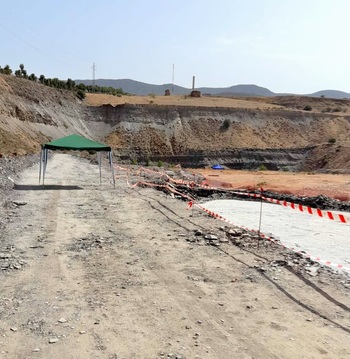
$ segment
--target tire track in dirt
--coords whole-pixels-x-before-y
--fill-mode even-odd
[[[107,296],[112,286],[117,292],[117,299],[122,298],[120,305],[125,305],[126,300],[131,308],[127,312],[127,326],[138,323],[137,327],[132,330],[139,334],[146,334],[145,330],[152,331],[155,327],[163,331],[174,330],[169,338],[163,338],[165,349],[167,340],[172,342],[171,337],[175,338],[179,336],[179,332],[183,332],[185,336],[180,345],[172,344],[180,352],[182,347],[189,348],[191,356],[204,350],[193,350],[192,347],[196,348],[194,338],[196,332],[193,330],[202,330],[204,326],[210,327],[211,336],[215,336],[215,341],[220,343],[223,348],[232,347],[239,348],[242,344],[242,339],[240,342],[229,335],[228,331],[222,328],[220,320],[213,320],[210,311],[218,307],[217,303],[210,304],[211,310],[201,308],[198,302],[198,298],[206,294],[184,275],[179,276],[178,270],[168,261],[162,262],[161,258],[162,254],[156,248],[155,253],[158,259],[156,263],[150,254],[153,250],[148,242],[139,237],[138,229],[134,230],[130,223],[142,220],[138,218],[130,219],[130,211],[127,218],[119,216],[126,227],[129,239],[123,243],[122,247],[118,246],[118,259],[123,258],[127,259],[131,269],[125,269],[117,272],[123,278],[134,278],[135,282],[131,280],[123,282],[109,276],[106,267],[104,273],[100,273],[108,284],[106,288],[100,288],[99,292],[102,296],[104,304],[114,300]],[[174,231],[184,227],[175,222],[180,219],[170,208],[167,214],[162,213],[166,220],[167,231]],[[159,205],[157,200],[146,201],[154,211],[160,207],[164,210],[163,204]],[[144,233],[148,233],[148,226],[157,232],[159,224],[152,223],[143,227]],[[147,346],[138,348],[141,352],[136,352],[133,354],[147,357]],[[124,331],[128,334],[128,328],[123,326],[123,321],[117,323],[123,328],[118,331],[118,336],[122,336]],[[154,303],[155,307],[147,311],[146,303]],[[144,309],[143,317],[139,317],[137,309]],[[131,345],[126,351],[135,350],[135,344]],[[143,202],[143,199],[133,198],[133,202]],[[142,297],[136,294],[141,287]],[[142,221],[147,222],[148,217],[146,214]],[[186,325],[193,328],[192,330],[186,329]],[[120,342],[127,343],[126,337]],[[160,304],[167,308],[159,308]],[[119,255],[122,249],[124,255]],[[119,312],[115,317],[120,318]],[[145,214],[149,212],[145,207]],[[164,221],[158,220],[164,225]],[[114,309],[119,310],[117,305]],[[159,347],[160,353],[163,348]]]
[[[226,254],[210,246],[186,242],[193,230],[201,228],[218,233],[222,224],[205,215],[194,216],[192,211],[186,211],[184,202],[165,198],[164,194],[150,189],[129,190],[124,181],[117,181],[116,189],[109,185],[109,179],[104,175],[102,187],[94,185],[99,181],[97,167],[71,156],[55,155],[49,162],[47,183],[62,186],[52,190],[27,190],[17,194],[28,203],[19,213],[7,236],[20,248],[27,248],[29,264],[22,270],[3,277],[0,294],[0,353],[10,359],[21,357],[36,358],[147,359],[162,358],[168,355],[217,359],[229,357],[250,358],[313,358],[325,355],[329,357],[346,358],[350,355],[349,335],[284,297],[279,289],[260,275],[254,265],[261,265],[263,259],[229,244],[223,244]],[[329,311],[329,317],[345,326],[350,322],[348,313],[327,301],[282,267],[280,272],[269,273],[273,280],[299,300],[313,307]],[[348,294],[330,281],[319,287],[328,286],[338,301],[349,307]],[[36,180],[37,169],[25,173],[24,183],[31,184]],[[279,256],[278,251],[264,253],[269,260]],[[49,337],[56,337],[60,340],[52,345],[48,343]],[[31,352],[35,348],[39,348],[40,352]],[[39,243],[38,248],[28,248]],[[60,317],[68,321],[60,323]],[[71,185],[80,184],[80,189]],[[10,330],[15,325],[18,331]]]

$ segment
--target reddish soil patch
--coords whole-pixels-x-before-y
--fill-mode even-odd
[[[262,187],[263,189],[281,193],[298,195],[299,196],[313,196],[322,195],[344,201],[350,201],[350,175],[340,174],[316,174],[266,171],[244,171],[230,170],[192,169],[191,172],[202,174],[206,179],[206,183],[211,186],[216,187],[256,190]]]

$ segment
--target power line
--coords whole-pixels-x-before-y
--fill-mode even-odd
[[[61,47],[56,43],[53,44],[52,39],[49,40],[47,37],[43,36],[42,32],[40,33],[30,26],[28,26],[24,20],[20,18],[16,13],[16,15],[11,12],[6,12],[11,18],[11,24],[15,25],[16,29],[20,31],[21,35],[18,34],[18,31],[14,31],[9,27],[3,23],[0,22],[0,27],[29,47],[48,58],[58,63],[63,64],[72,69],[76,68],[72,64],[70,60],[66,61],[62,60],[62,55],[65,55],[67,57],[74,58],[75,62],[77,60],[82,63],[88,63],[87,59],[83,59],[70,52],[67,52],[66,49]],[[60,56],[54,56],[43,50],[43,46],[38,47],[31,42],[26,39],[29,35],[32,40],[36,38],[35,42],[39,43],[46,42],[45,50],[52,48],[60,50]],[[20,29],[24,27],[24,31]]]
[[[94,62],[92,68],[93,72],[92,70],[93,78],[93,86],[95,86],[95,76],[96,66]]]
[[[173,64],[172,79],[172,96],[174,92],[174,83],[175,69],[175,65]]]

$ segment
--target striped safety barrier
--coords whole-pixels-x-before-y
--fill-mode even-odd
[[[339,270],[343,270],[350,273],[350,268],[345,266],[341,264],[337,264],[327,260],[321,259],[320,257],[309,254],[294,248],[295,247],[290,247],[284,244],[280,241],[266,235],[256,230],[249,229],[245,227],[236,225],[231,221],[220,215],[214,212],[209,210],[202,206],[192,201],[188,202],[188,208],[196,207],[205,212],[212,217],[233,225],[237,227],[251,232],[259,234],[260,237],[264,239],[275,243],[282,247],[295,253],[302,257],[326,266],[335,268]]]
[[[332,267],[340,270],[344,270],[350,273],[350,268],[346,267],[341,264],[336,264],[330,261],[324,260],[320,258],[286,245],[281,242],[258,231],[241,226],[239,226],[226,218],[214,212],[209,210],[195,202],[194,198],[186,194],[180,192],[173,188],[168,184],[163,185],[144,181],[139,181],[134,184],[129,184],[129,179],[127,174],[126,178],[127,184],[130,188],[134,188],[140,185],[151,187],[163,188],[188,200],[188,208],[196,207],[205,212],[212,217],[220,220],[237,227],[253,233],[257,233],[262,238],[275,243],[286,249],[291,251],[305,258],[326,266]],[[337,220],[343,223],[350,223],[350,219],[343,214],[339,214],[329,211],[323,211],[319,209],[297,204],[283,200],[278,200],[261,195],[263,194],[246,192],[232,191],[228,190],[230,193],[252,197],[258,199],[260,198],[265,201],[280,205],[313,215],[317,215],[323,218],[327,218],[331,220]],[[185,185],[189,187],[197,186],[216,190],[219,188],[210,187],[206,185],[198,185],[191,181],[180,180],[172,179],[168,174],[151,170],[143,167],[138,168],[136,171],[131,169],[116,166],[116,169],[123,170],[128,173],[135,173],[139,174],[143,171],[159,175],[161,177],[166,176],[171,182]]]
[[[129,169],[116,166],[117,169],[138,173],[142,171],[150,173],[156,174],[161,177],[165,176],[170,181],[177,184],[181,184],[191,188],[197,187],[214,190],[224,190],[229,193],[238,195],[251,197],[257,199],[261,199],[268,202],[284,206],[284,207],[296,210],[312,215],[316,215],[319,217],[343,223],[350,223],[350,217],[344,214],[331,212],[333,211],[322,210],[318,208],[314,208],[300,204],[298,204],[284,200],[280,200],[272,198],[270,198],[258,193],[252,193],[245,191],[241,191],[211,187],[205,184],[197,184],[193,181],[188,181],[180,179],[173,179],[167,174],[163,172],[158,172],[144,167],[140,167],[135,171]]]

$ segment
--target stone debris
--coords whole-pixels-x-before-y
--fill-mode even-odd
[[[17,174],[24,169],[33,165],[37,163],[39,159],[39,155],[30,155],[28,156],[8,157],[4,157],[0,158],[0,189],[4,189],[7,190],[12,189],[17,178]]]
[[[28,205],[27,204],[27,202],[21,201],[12,201],[15,205],[20,206]]]
[[[10,191],[16,186],[15,183],[18,178],[18,173],[19,173],[26,168],[31,166],[39,161],[39,155],[27,155],[29,156],[4,157],[0,157],[0,237],[4,233],[7,224],[15,221],[17,214],[21,207],[28,203],[16,199],[12,200],[8,200]],[[15,247],[7,242],[0,241],[0,274],[6,274],[14,270],[21,270],[26,263],[22,255],[13,253],[15,251]]]
[[[50,338],[49,341],[50,344],[53,344],[58,342],[60,340],[57,338]]]
[[[186,359],[185,355],[173,353],[171,352],[167,353],[163,351],[162,351],[158,354],[158,358],[165,359]]]
[[[0,253],[0,267],[1,271],[3,271],[20,270],[26,263],[22,257],[18,254],[17,256],[16,252],[16,248],[12,245],[11,245],[6,246],[2,247],[4,248],[0,248],[2,250]]]
[[[317,276],[319,268],[320,267],[316,267],[314,266],[312,267],[306,267],[305,269],[306,271],[309,275],[315,277],[313,276]]]
[[[105,247],[107,247],[111,245],[116,241],[117,241],[121,239],[121,237],[117,235],[109,237],[102,237],[94,233],[91,233],[86,236],[75,240],[69,245],[67,249],[70,251],[77,252],[83,252],[87,253],[97,249],[101,249]]]
[[[332,279],[337,279],[346,288],[350,288],[350,274],[341,271],[335,270],[327,266],[323,266],[307,257],[305,257],[300,253],[293,252],[280,246],[278,240],[268,241],[260,238],[258,234],[238,227],[226,226],[221,226],[217,228],[209,230],[196,229],[185,234],[178,235],[184,238],[190,244],[215,246],[217,248],[223,245],[233,245],[243,250],[249,250],[254,252],[267,254],[276,258],[270,260],[256,259],[259,264],[254,265],[254,269],[258,272],[267,274],[272,273],[276,275],[282,272],[282,268],[288,268],[311,277],[317,277],[322,273],[327,273],[331,275]],[[259,281],[259,277],[251,273],[244,278],[255,283]],[[279,277],[273,275],[272,279],[278,281]],[[189,277],[190,280],[198,280],[195,278]]]

